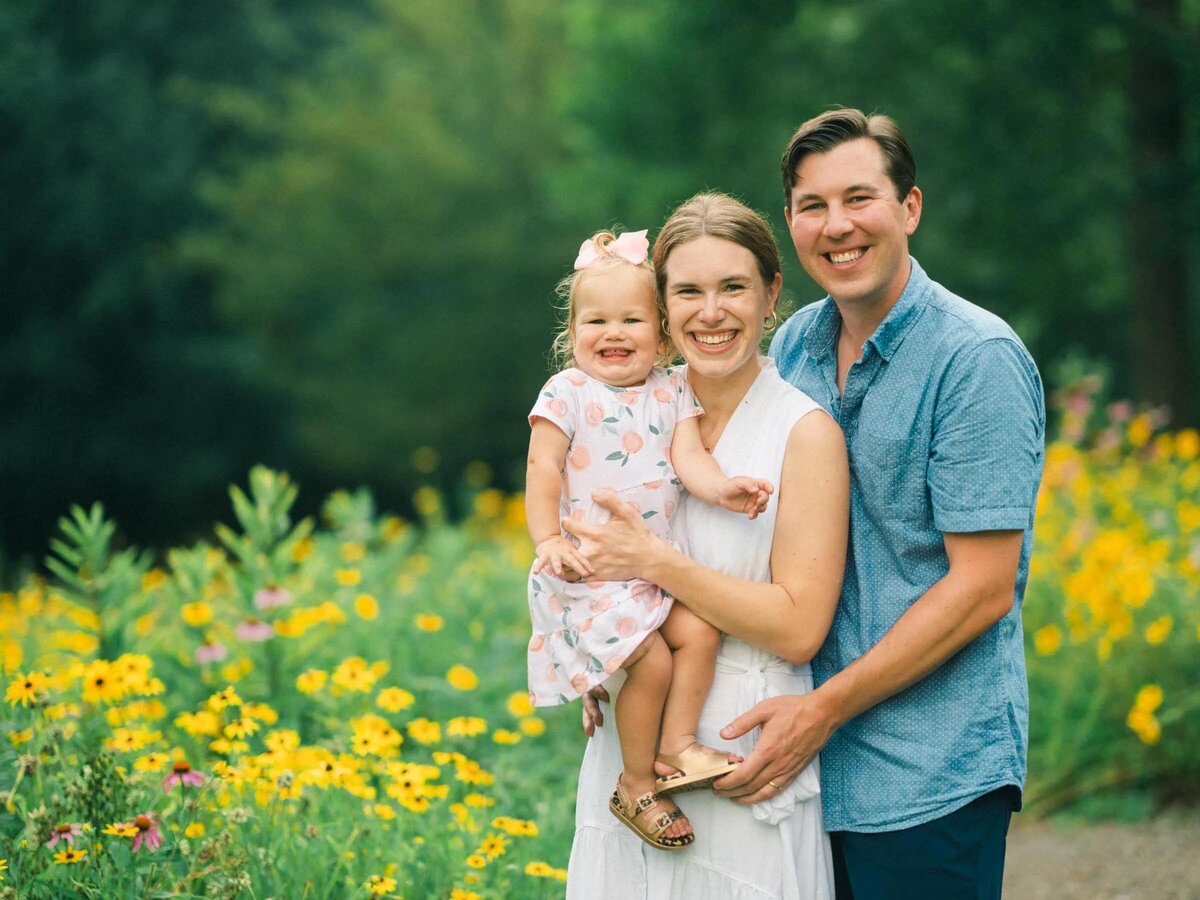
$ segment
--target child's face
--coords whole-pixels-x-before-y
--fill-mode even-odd
[[[611,386],[626,387],[642,383],[651,371],[657,357],[664,350],[652,281],[645,270],[621,263],[580,279],[575,292],[575,315],[571,328],[576,366],[589,375]]]

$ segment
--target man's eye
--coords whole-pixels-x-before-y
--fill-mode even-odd
[[[816,210],[822,208],[823,204],[814,202],[812,203],[803,204],[800,208],[800,212],[808,212]]]

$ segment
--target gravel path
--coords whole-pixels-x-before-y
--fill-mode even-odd
[[[1008,839],[1004,892],[1005,900],[1140,900],[1146,898],[1185,900],[1200,900],[1200,812],[1167,816],[1144,823],[1133,824],[1115,823],[1084,824],[1037,821],[1015,815]]]

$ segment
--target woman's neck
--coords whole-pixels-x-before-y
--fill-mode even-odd
[[[704,446],[710,450],[717,443],[725,426],[758,376],[763,367],[756,355],[734,373],[718,378],[708,378],[697,373],[689,367],[689,381],[696,396],[705,412],[699,423]]]

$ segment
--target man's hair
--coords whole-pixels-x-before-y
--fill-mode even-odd
[[[791,209],[791,195],[797,180],[797,170],[804,158],[813,153],[825,153],[844,143],[863,138],[874,140],[883,153],[886,171],[897,192],[898,199],[903,201],[916,183],[916,164],[910,147],[898,124],[888,116],[879,114],[868,115],[857,109],[837,108],[825,112],[803,123],[794,134],[782,156],[781,169],[786,209]]]

